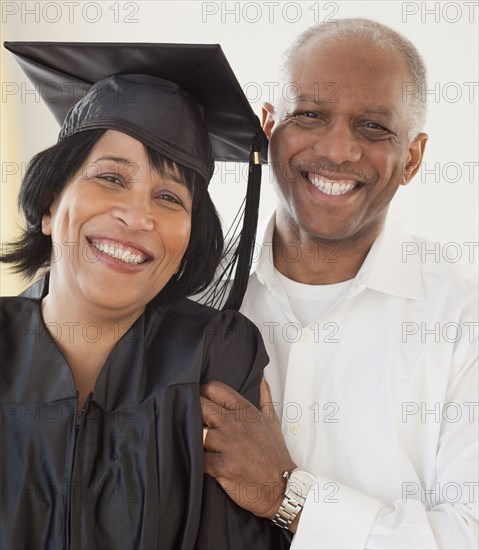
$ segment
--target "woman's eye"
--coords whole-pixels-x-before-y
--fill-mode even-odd
[[[114,175],[109,174],[105,174],[97,177],[103,181],[110,183],[114,185],[119,185],[123,186],[123,180],[118,177]]]
[[[158,195],[157,194],[157,198],[164,201],[174,204],[182,205],[182,202],[175,196],[168,193],[162,193]]]

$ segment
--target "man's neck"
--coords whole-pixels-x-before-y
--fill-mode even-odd
[[[273,235],[273,255],[275,268],[282,274],[290,279],[304,284],[317,285],[333,284],[353,279],[357,274],[374,242],[383,227],[379,225],[376,230],[352,239],[334,241],[328,240],[314,239],[302,232],[292,230],[287,224],[280,224],[277,220]]]

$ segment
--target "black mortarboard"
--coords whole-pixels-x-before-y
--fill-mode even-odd
[[[239,308],[246,288],[253,251],[258,212],[261,172],[260,159],[266,161],[267,140],[255,115],[219,45],[110,43],[5,42],[5,47],[12,53],[23,70],[36,87],[61,126],[59,140],[82,130],[97,128],[115,129],[130,135],[174,161],[199,173],[208,185],[212,174],[214,160],[249,162],[250,166],[242,230],[235,250],[220,279],[224,279],[235,271],[234,281],[225,307]],[[217,282],[214,303],[221,301],[227,288]]]

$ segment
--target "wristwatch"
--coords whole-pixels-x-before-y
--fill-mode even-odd
[[[297,468],[290,472],[286,471],[281,475],[287,482],[284,500],[280,506],[278,511],[272,521],[276,525],[287,530],[295,518],[302,509],[309,491],[316,478],[310,473]]]

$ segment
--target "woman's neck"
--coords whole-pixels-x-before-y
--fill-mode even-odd
[[[50,293],[41,302],[42,315],[46,326],[51,336],[69,364],[79,396],[78,405],[81,409],[89,394],[93,391],[96,380],[109,355],[118,341],[127,332],[138,316],[134,318],[120,318],[92,315],[92,311],[73,307],[67,300],[61,299]]]

